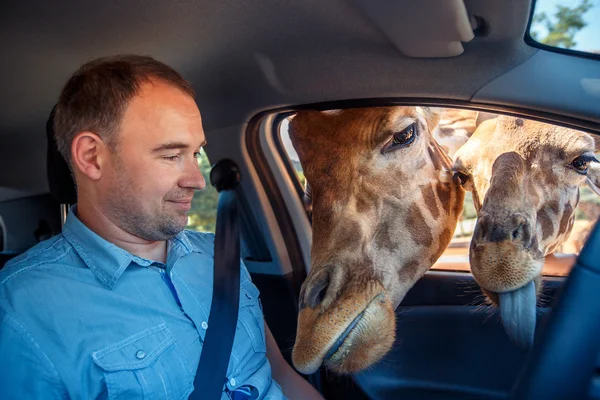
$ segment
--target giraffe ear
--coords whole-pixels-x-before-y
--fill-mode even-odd
[[[432,132],[438,125],[441,117],[441,113],[443,109],[434,107],[424,107],[416,106],[416,111],[422,115],[425,119],[429,128]]]
[[[592,162],[590,166],[587,175],[586,182],[589,188],[598,195],[600,196],[600,163],[596,162]]]

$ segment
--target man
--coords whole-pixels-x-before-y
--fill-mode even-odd
[[[68,81],[57,104],[54,126],[58,148],[70,166],[77,185],[77,205],[71,209],[62,233],[37,245],[5,266],[0,275],[0,398],[115,398],[182,399],[190,395],[205,335],[212,296],[213,236],[184,230],[194,191],[206,187],[196,159],[206,142],[192,88],[176,71],[149,57],[119,56],[96,60],[81,67]],[[239,319],[222,398],[322,398],[283,359],[265,322],[258,301],[258,292],[242,264]]]

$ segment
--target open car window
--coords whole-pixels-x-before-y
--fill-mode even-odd
[[[600,215],[600,196],[594,182],[600,174],[594,156],[600,159],[600,154],[594,154],[593,136],[586,133],[526,119],[506,116],[496,123],[498,114],[479,113],[469,110],[435,108],[436,114],[441,116],[432,133],[436,141],[452,159],[454,173],[460,163],[467,164],[463,172],[480,170],[477,185],[481,186],[479,190],[466,190],[462,208],[450,241],[441,255],[433,265],[432,269],[470,272],[469,252],[474,232],[477,228],[478,209],[485,199],[478,199],[489,184],[482,181],[493,179],[489,174],[485,177],[484,170],[491,170],[494,165],[491,153],[496,157],[504,158],[507,153],[522,153],[525,171],[522,179],[527,182],[523,190],[539,204],[524,213],[531,216],[531,235],[536,236],[535,240],[546,242],[538,246],[546,253],[543,274],[553,276],[567,276],[593,225]],[[307,183],[302,162],[290,136],[290,123],[294,115],[280,122],[278,133],[281,146],[285,153],[283,158],[289,162],[301,187],[305,188]],[[506,141],[514,141],[517,130],[523,135],[522,144],[502,147],[502,143],[489,143],[483,146],[482,141],[500,141],[502,129],[515,130],[507,136]],[[526,141],[537,138],[526,136],[529,128],[531,132],[539,128],[544,131],[543,140],[549,143],[545,146],[527,146]],[[565,149],[553,138],[570,134],[577,144]],[[498,134],[492,138],[483,139],[483,134],[475,133],[486,126]],[[501,202],[507,202],[509,212],[513,199],[494,200],[496,210],[506,206]],[[526,151],[537,152],[529,159],[524,155]],[[433,219],[423,211],[424,219],[428,221]],[[325,173],[318,179],[331,179]],[[505,165],[510,173],[511,165],[509,161]],[[351,141],[342,141],[345,145],[352,146]],[[322,134],[332,134],[325,128]],[[494,179],[501,179],[500,174],[495,174]],[[493,198],[488,190],[486,197]],[[488,159],[483,161],[484,153]],[[571,213],[570,206],[575,206]],[[589,174],[586,178],[582,173]]]

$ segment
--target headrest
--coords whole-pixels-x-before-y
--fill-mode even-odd
[[[54,129],[54,118],[56,107],[55,105],[50,114],[46,124],[47,144],[47,177],[51,195],[61,204],[67,204],[72,205],[76,203],[77,199],[75,183],[67,163],[58,150],[55,138]]]

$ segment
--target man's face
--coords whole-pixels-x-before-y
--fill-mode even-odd
[[[106,209],[114,223],[129,233],[147,240],[165,240],[174,236],[185,228],[194,192],[205,187],[205,180],[199,170],[196,158],[205,142],[200,113],[193,98],[178,89],[159,81],[143,85],[139,95],[133,98],[126,111],[117,136],[117,144],[111,155],[106,173],[102,177],[103,197]]]

